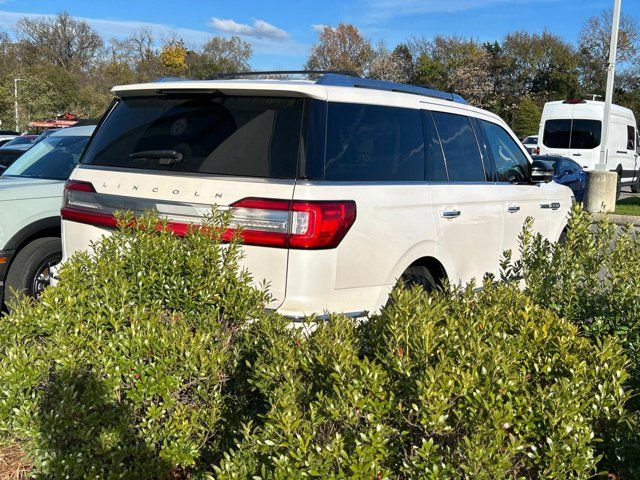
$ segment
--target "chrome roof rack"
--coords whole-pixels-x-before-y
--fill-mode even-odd
[[[311,70],[278,70],[274,71],[223,72],[217,74],[210,78],[211,80],[218,79],[227,79],[262,76],[293,75],[320,76],[315,82],[318,85],[360,88],[406,93],[441,99],[464,104],[469,104],[466,100],[459,95],[438,90],[428,86],[421,86],[405,84],[387,81],[362,78],[356,73],[351,71]]]
[[[362,88],[407,93],[452,101],[457,103],[468,104],[468,102],[459,95],[441,91],[427,87],[404,84],[393,82],[355,77],[348,75],[332,73],[327,73],[317,80],[316,84],[321,85],[340,86],[347,87]]]
[[[343,71],[339,70],[335,71],[331,70],[279,70],[275,71],[258,71],[236,72],[220,72],[209,79],[229,79],[246,77],[265,76],[290,75],[319,75],[332,74],[359,77],[356,72],[345,70]]]

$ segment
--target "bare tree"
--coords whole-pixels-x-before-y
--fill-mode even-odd
[[[342,70],[353,71],[362,76],[367,75],[374,57],[374,51],[369,41],[363,37],[355,26],[341,23],[336,27],[325,27],[320,34],[318,43],[314,44],[305,67],[310,70]]]
[[[603,92],[606,84],[606,67],[608,60],[612,22],[612,10],[605,10],[598,16],[594,16],[588,19],[582,29],[579,36],[579,44],[581,75],[582,82],[585,88],[594,93]],[[624,73],[624,67],[634,63],[640,63],[640,34],[637,21],[633,17],[623,14],[621,18],[620,28],[618,41],[617,60],[622,67],[619,72]]]
[[[148,28],[144,27],[123,40],[111,40],[110,44],[114,61],[124,62],[128,63],[131,69],[136,72],[137,76],[140,81],[148,81],[160,76],[160,63],[159,54],[155,47],[155,39],[152,31]]]
[[[87,69],[103,46],[102,37],[85,21],[72,18],[67,12],[62,12],[52,18],[23,18],[18,21],[17,28],[19,37],[24,41],[29,43],[43,56],[58,66],[65,68],[74,68]]]

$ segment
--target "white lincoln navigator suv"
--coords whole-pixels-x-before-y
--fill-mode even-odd
[[[274,299],[271,307],[292,318],[337,311],[356,316],[380,309],[399,278],[431,287],[444,278],[454,283],[465,283],[488,272],[497,273],[502,250],[517,249],[517,238],[527,217],[534,217],[536,230],[554,241],[561,236],[572,201],[569,188],[546,181],[547,172],[533,168],[525,149],[504,122],[494,114],[470,106],[458,96],[426,88],[365,79],[339,74],[325,74],[316,81],[252,80],[170,81],[114,87],[116,99],[100,124],[66,187],[63,208],[63,255],[67,258],[114,229],[114,210],[153,211],[167,218],[177,235],[182,233],[214,204],[232,208],[234,222],[243,228],[245,265],[257,282],[267,280]]]

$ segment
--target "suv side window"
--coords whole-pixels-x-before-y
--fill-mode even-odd
[[[422,110],[424,134],[426,165],[426,172],[425,177],[427,181],[448,181],[448,174],[440,140],[430,111]]]
[[[526,156],[508,133],[501,126],[484,120],[479,120],[484,130],[495,165],[498,177],[498,181],[514,183],[527,181],[530,176],[530,165]]]
[[[330,103],[328,109],[326,152],[324,179],[331,181],[424,181],[425,173],[425,158],[422,122],[419,110],[372,105],[340,103]]]
[[[465,182],[486,181],[485,172],[477,141],[469,119],[465,116],[440,112],[432,112],[444,153],[449,179],[451,181]]]

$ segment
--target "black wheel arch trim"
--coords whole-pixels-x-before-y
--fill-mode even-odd
[[[4,247],[3,250],[19,250],[24,244],[28,240],[37,236],[38,233],[43,232],[56,232],[55,235],[49,235],[52,236],[60,236],[61,228],[61,220],[59,216],[54,217],[47,217],[36,221],[22,228],[21,230],[14,234]]]

